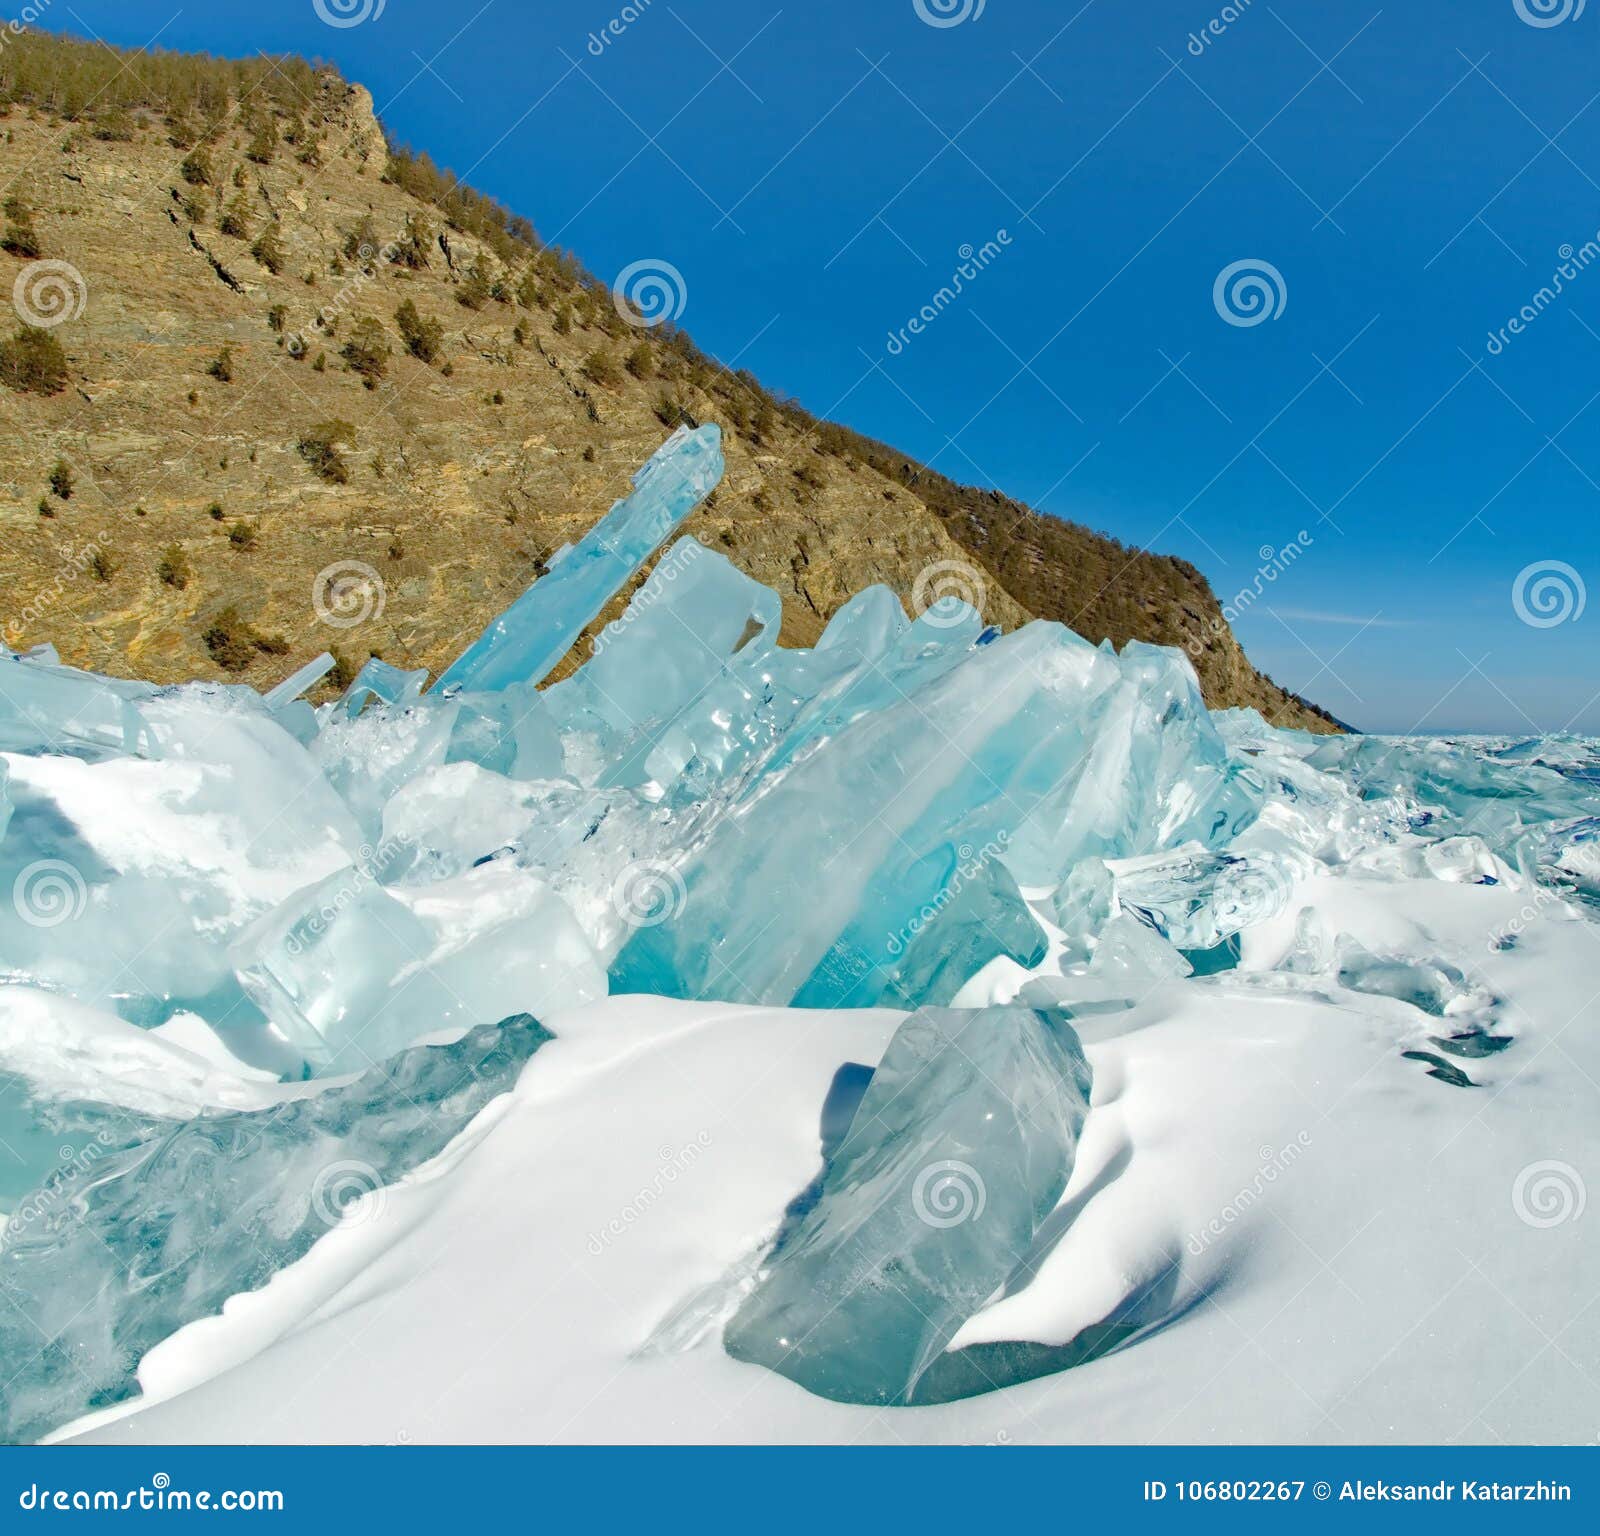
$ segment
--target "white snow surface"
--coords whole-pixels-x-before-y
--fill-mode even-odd
[[[951,1347],[1013,1338],[1060,1344],[1144,1295],[1143,1331],[1104,1356],[1035,1381],[939,1407],[877,1409],[829,1403],[720,1349],[719,1333],[786,1208],[820,1169],[819,1114],[840,1066],[877,1063],[902,1016],[885,1010],[822,1012],[617,997],[545,1018],[556,1037],[442,1155],[396,1186],[366,1195],[302,1261],[157,1346],[141,1363],[142,1400],[58,1435],[94,1442],[911,1442],[1589,1442],[1600,1426],[1600,1211],[1587,1211],[1600,1102],[1599,928],[1558,900],[1529,904],[1526,888],[1468,883],[1457,859],[1423,864],[1392,848],[1366,870],[1305,880],[1279,916],[1247,932],[1242,967],[1218,976],[1167,980],[1128,1005],[1086,1009],[1075,1021],[1095,1073],[1093,1103],[1070,1185],[1037,1242],[1031,1281],[973,1316]],[[1439,1018],[1400,998],[1274,967],[1308,929],[1453,975]],[[1455,1088],[1400,1053],[1427,1047],[1455,1013],[1490,1019],[1516,1048],[1466,1063],[1479,1087]],[[145,1050],[186,1058],[170,1092],[199,1101],[237,1103],[261,1084],[220,1091],[198,1057],[145,1035]]]

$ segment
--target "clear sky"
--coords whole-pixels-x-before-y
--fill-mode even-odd
[[[1600,1],[1570,0],[812,0],[251,0],[52,0],[42,24],[119,44],[322,56],[371,88],[388,128],[509,205],[608,280],[637,260],[668,262],[683,275],[684,325],[703,347],[809,406],[909,450],[947,473],[1197,563],[1225,603],[1253,594],[1236,628],[1258,665],[1364,729],[1600,730]],[[919,335],[890,341],[955,275],[966,247],[999,251]],[[1265,287],[1215,284],[1237,262],[1270,263]],[[1229,294],[1274,312],[1254,325],[1225,320]]]

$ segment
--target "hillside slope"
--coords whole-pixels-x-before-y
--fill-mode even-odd
[[[367,91],[299,61],[226,62],[163,54],[119,73],[111,50],[26,35],[0,56],[0,178],[7,200],[0,282],[15,290],[24,326],[0,348],[0,558],[8,646],[51,641],[73,663],[165,681],[227,675],[265,686],[324,647],[336,650],[345,676],[369,653],[437,671],[625,489],[628,477],[679,420],[720,421],[727,437],[728,477],[686,529],[783,595],[785,642],[808,644],[850,594],[883,581],[908,604],[949,589],[978,600],[990,621],[1009,628],[1036,616],[1060,619],[1094,640],[1141,638],[1188,649],[1212,705],[1254,704],[1275,723],[1327,731],[1328,718],[1257,673],[1238,646],[1205,579],[1187,562],[1141,552],[991,493],[960,487],[883,446],[811,415],[703,356],[682,333],[633,325],[570,256],[541,247],[531,227],[385,140]]]

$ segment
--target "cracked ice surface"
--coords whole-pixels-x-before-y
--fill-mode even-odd
[[[717,429],[676,433],[619,504],[469,648],[437,685],[374,660],[336,703],[309,705],[316,661],[269,693],[205,684],[163,689],[76,672],[47,651],[0,656],[0,1288],[0,1435],[189,1439],[1566,1439],[1600,1421],[1600,1352],[1587,1308],[1600,1228],[1587,1207],[1600,1072],[1591,976],[1600,902],[1600,748],[1588,741],[1314,739],[1204,706],[1182,656],[1134,643],[1118,654],[1043,622],[1002,637],[954,602],[909,620],[884,588],[858,594],[809,651],[778,646],[779,600],[694,539],[678,538],[571,678],[535,686],[721,476]]]

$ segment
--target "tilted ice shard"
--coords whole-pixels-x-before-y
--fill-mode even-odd
[[[156,695],[158,689],[148,684],[98,676],[41,659],[33,659],[8,652],[0,656],[0,751],[72,753],[78,755],[137,753],[140,746],[140,719],[133,705]]]
[[[40,1219],[7,1230],[0,1258],[0,1358],[16,1373],[0,1400],[0,1442],[27,1441],[84,1413],[137,1395],[135,1373],[142,1355],[186,1323],[218,1312],[228,1297],[257,1288],[304,1254],[362,1195],[381,1200],[381,1189],[439,1153],[488,1102],[511,1087],[528,1059],[553,1036],[529,1016],[474,1030],[452,1045],[409,1050],[352,1082],[264,1112],[219,1114],[174,1124],[81,1166],[66,1167],[40,1190]]]
[[[564,729],[591,733],[612,758],[600,779],[606,785],[670,784],[697,749],[697,740],[717,710],[710,693],[732,667],[744,672],[775,645],[782,611],[778,597],[692,538],[682,538],[668,550],[620,618],[598,636],[591,659],[578,673],[548,691],[552,710]]]
[[[269,712],[275,712],[288,706],[335,668],[336,660],[330,652],[324,652],[300,668],[263,696],[263,704]]]
[[[713,424],[690,430],[681,426],[634,477],[634,493],[615,504],[610,513],[502,615],[439,679],[436,687],[494,690],[515,682],[541,682],[607,602],[640,569],[654,551],[719,483],[724,469],[720,428]]]
[[[820,1189],[780,1236],[754,1288],[724,1332],[725,1346],[733,1356],[777,1371],[817,1394],[840,1401],[886,1405],[914,1403],[919,1381],[964,1323],[1012,1272],[1068,1183],[1093,1078],[1075,1033],[1062,1017],[1019,1007],[970,1011],[921,1010],[899,1027],[862,1100],[845,1139],[823,1172]]]
[[[1258,799],[1238,777],[1208,723],[1190,670],[1157,671],[1145,658],[1131,671],[1059,626],[1039,623],[983,647],[967,650],[913,694],[862,716],[746,793],[743,803],[710,829],[683,873],[684,897],[672,919],[638,931],[611,967],[614,989],[749,1002],[850,1006],[891,993],[908,936],[920,931],[924,909],[947,911],[954,873],[970,860],[999,859],[1018,883],[1052,884],[1079,858],[1201,837],[1213,842],[1233,834],[1252,817]],[[1003,929],[1010,896],[994,887],[997,911],[980,916]]]
[[[376,657],[370,657],[342,695],[338,708],[351,719],[357,717],[370,699],[375,699],[384,704],[403,705],[420,698],[427,681],[426,669],[408,670],[397,668]]]

